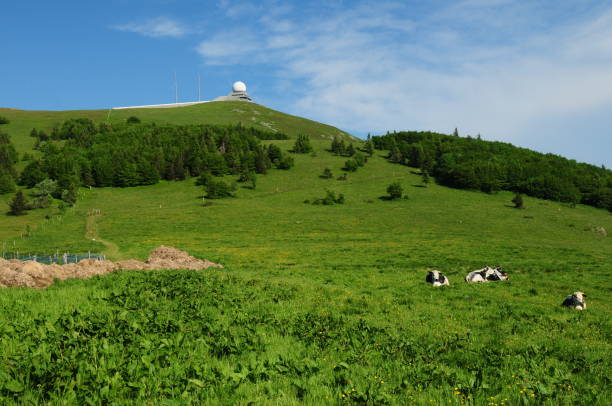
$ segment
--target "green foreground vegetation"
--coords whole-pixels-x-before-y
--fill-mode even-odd
[[[92,279],[58,282],[46,290],[0,289],[0,404],[311,404],[608,405],[612,400],[610,385],[612,242],[594,231],[598,226],[612,231],[612,216],[604,210],[524,197],[524,209],[513,209],[513,192],[487,194],[424,184],[418,170],[387,162],[387,151],[376,151],[366,164],[339,181],[346,158],[327,152],[330,142],[310,138],[314,154],[293,154],[296,166],[288,171],[273,169],[258,179],[256,188],[240,187],[233,198],[203,202],[203,189],[194,178],[129,188],[80,188],[77,204],[61,214],[54,205],[17,217],[4,216],[0,221],[0,240],[11,250],[36,253],[104,251],[111,259],[143,258],[158,245],[170,245],[224,265],[225,269],[200,272],[179,271],[125,272]],[[480,285],[466,285],[464,275],[485,265],[503,265],[511,280]],[[560,305],[565,296],[579,289],[588,295],[586,312],[563,309]],[[433,288],[424,282],[427,270],[438,269],[450,279],[451,287]],[[326,195],[326,189],[343,195],[345,203],[332,205],[304,204]],[[398,181],[407,199],[384,200],[389,184]],[[286,151],[294,147],[294,140],[272,141]],[[7,212],[10,195],[1,195],[0,212]],[[333,176],[321,177],[327,167]]]

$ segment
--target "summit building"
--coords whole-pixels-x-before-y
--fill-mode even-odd
[[[251,97],[247,94],[247,88],[244,82],[240,81],[236,81],[232,86],[232,91],[229,95],[225,96],[220,96],[212,101],[246,101],[250,102],[252,101]]]

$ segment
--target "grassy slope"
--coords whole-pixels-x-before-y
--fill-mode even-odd
[[[162,366],[142,378],[148,388],[130,392],[115,381],[116,396],[144,399],[180,396],[218,404],[239,403],[251,398],[258,404],[328,403],[379,397],[377,403],[458,404],[469,393],[474,404],[497,403],[507,397],[512,404],[604,404],[610,393],[605,376],[609,371],[610,339],[612,242],[589,230],[596,225],[612,230],[611,214],[582,205],[572,209],[558,203],[526,198],[526,210],[509,209],[510,193],[488,195],[439,187],[418,188],[421,179],[406,168],[390,164],[378,155],[345,182],[317,178],[326,166],[339,176],[344,160],[323,150],[329,143],[315,142],[318,156],[296,155],[296,168],[259,177],[257,190],[240,189],[238,199],[222,200],[203,208],[200,191],[191,180],[138,188],[85,190],[78,205],[53,224],[44,223],[36,212],[19,219],[5,217],[0,224],[0,241],[10,241],[26,218],[39,223],[30,237],[15,240],[20,251],[103,250],[102,244],[85,239],[88,209],[102,209],[102,217],[95,220],[96,235],[120,247],[114,256],[144,258],[149,250],[161,244],[173,245],[227,266],[224,270],[201,276],[181,303],[213,319],[215,326],[233,326],[229,331],[209,332],[203,339],[195,333],[179,348],[175,348],[170,359],[186,369]],[[79,319],[108,318],[127,310],[128,317],[140,317],[127,302],[108,298],[123,294],[137,301],[143,314],[173,313],[188,332],[203,325],[177,310],[175,300],[140,303],[135,297],[158,294],[159,282],[180,289],[173,275],[154,283],[126,274],[86,281],[69,281],[42,292],[15,290],[0,292],[0,303],[8,310],[4,323],[24,311],[24,330],[34,329],[28,317],[64,320],[73,309],[81,309]],[[464,274],[485,264],[502,264],[513,276],[509,282],[479,286],[465,285]],[[589,311],[580,314],[558,307],[564,296],[577,289],[589,293]],[[323,196],[325,187],[346,194],[346,205],[330,207],[306,205],[303,200]],[[427,268],[445,271],[453,284],[449,289],[431,290],[423,281]],[[262,342],[254,348],[227,354],[214,352],[215,341],[231,339],[246,349],[253,336]],[[378,199],[392,180],[399,180],[411,199],[393,202]],[[153,327],[131,332],[137,340],[148,340],[159,346],[163,337],[177,340],[176,332],[156,333]],[[183,374],[196,365],[207,366],[194,375],[203,386],[175,376],[173,389],[163,388],[167,373]],[[139,357],[137,349],[111,351],[119,364]],[[20,339],[7,335],[11,354],[20,352]],[[81,384],[82,393],[95,393],[96,384]],[[254,371],[250,378],[239,379],[234,375],[245,369]],[[302,368],[300,373],[286,371],[279,364]],[[137,377],[135,370],[121,369],[128,379]],[[100,361],[81,354],[79,359],[98,365]],[[111,337],[119,322],[107,322]],[[44,396],[32,389],[27,396]]]
[[[112,122],[123,121],[133,115],[150,122],[181,124],[197,124],[201,123],[226,125],[241,122],[246,125],[269,131],[274,130],[293,136],[301,133],[309,135],[313,138],[325,138],[330,139],[337,135],[349,138],[349,134],[336,128],[310,120],[282,113],[254,103],[234,102],[213,102],[184,107],[159,109],[99,110],[67,111],[30,111],[0,108],[0,114],[10,119],[10,123],[0,128],[10,134],[16,147],[20,153],[28,151],[33,147],[35,141],[29,134],[32,128],[42,129],[48,132],[54,127],[71,118],[88,118],[97,122],[108,121]]]

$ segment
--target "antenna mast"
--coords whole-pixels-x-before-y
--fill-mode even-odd
[[[199,71],[198,74],[198,101],[201,101],[201,79]]]
[[[179,104],[178,103],[178,88],[177,84],[176,71],[174,72],[174,76],[175,94],[175,103]]]

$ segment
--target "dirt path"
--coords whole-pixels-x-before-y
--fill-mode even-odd
[[[114,243],[110,241],[100,238],[98,234],[98,230],[96,222],[96,219],[103,215],[98,211],[93,211],[88,214],[86,222],[86,227],[85,238],[96,241],[102,243],[106,247],[103,253],[110,259],[119,259],[119,247]]]

